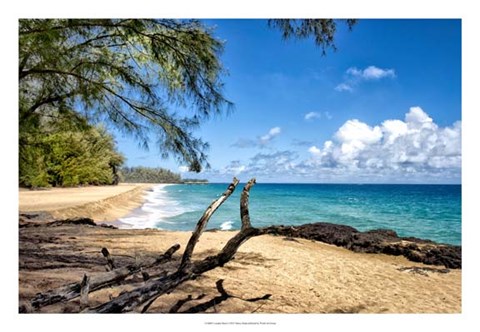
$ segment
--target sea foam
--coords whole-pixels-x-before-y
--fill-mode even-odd
[[[122,227],[127,228],[135,228],[139,229],[150,228],[154,228],[161,229],[161,224],[174,224],[166,219],[189,211],[186,208],[181,206],[180,203],[168,197],[168,192],[164,189],[170,184],[160,184],[154,186],[151,191],[148,191],[144,196],[145,202],[141,207],[133,211],[128,215],[118,220],[123,224]]]
[[[227,221],[223,222],[220,226],[220,229],[226,231],[224,230],[228,230],[232,229],[233,223],[233,221]]]

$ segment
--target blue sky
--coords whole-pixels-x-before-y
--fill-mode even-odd
[[[236,176],[244,180],[253,177],[262,182],[407,183],[460,183],[461,173],[461,20],[420,20],[360,20],[351,32],[341,23],[336,36],[337,52],[329,51],[325,57],[312,40],[283,41],[279,31],[268,28],[265,20],[205,20],[206,25],[215,27],[215,35],[226,43],[222,61],[229,74],[224,79],[226,96],[236,105],[233,113],[208,119],[195,134],[210,143],[209,160],[212,168],[199,174],[184,173],[186,167],[171,160],[162,160],[155,148],[149,151],[141,150],[133,139],[117,137],[119,150],[125,154],[128,166],[139,165],[168,168],[187,177],[206,178],[213,182],[225,182]]]

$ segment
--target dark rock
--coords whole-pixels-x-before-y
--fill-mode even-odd
[[[43,211],[39,211],[37,212],[20,212],[19,215],[19,219],[20,227],[25,227],[23,226],[27,223],[41,223],[50,222],[54,220],[54,219],[50,213]]]
[[[105,228],[113,229],[117,229],[119,228],[113,225],[103,223],[99,225],[100,227]]]
[[[429,240],[420,239],[413,237],[399,237],[395,231],[386,229],[380,229],[361,232],[350,226],[319,222],[319,223],[306,224],[298,226],[283,227],[279,226],[274,234],[289,237],[298,237],[313,240],[344,247],[355,252],[374,253],[381,253],[398,256],[401,255],[412,261],[432,265],[443,265],[447,268],[461,268],[461,247],[452,245],[443,244],[439,244]]]
[[[72,218],[60,220],[58,220],[45,224],[45,226],[51,227],[55,227],[67,225],[84,225],[97,226],[97,224],[92,220],[94,219],[81,217],[79,218]]]

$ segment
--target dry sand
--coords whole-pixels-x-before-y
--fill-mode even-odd
[[[19,212],[47,211],[56,218],[89,217],[93,219],[97,222],[111,222],[127,214],[132,210],[141,205],[144,200],[145,191],[152,187],[154,184],[120,184],[117,186],[93,186],[73,188],[53,188],[45,190],[32,190],[20,189],[19,194]]]
[[[231,298],[210,308],[207,312],[235,313],[461,313],[461,270],[452,270],[448,273],[401,271],[406,267],[428,267],[425,265],[411,262],[404,258],[377,254],[356,253],[334,246],[302,239],[289,239],[267,235],[251,239],[241,246],[234,260],[222,267],[206,273],[196,280],[184,283],[174,292],[156,299],[149,312],[167,312],[177,301],[190,295],[194,297],[205,294],[201,300],[187,302],[181,310],[210,300],[219,295],[215,287],[215,281],[224,278],[224,287],[229,294],[242,298],[252,298],[271,293],[271,299],[254,302],[248,302],[235,298]],[[29,299],[37,293],[81,279],[84,273],[92,274],[103,272],[102,259],[100,248],[107,247],[118,262],[123,264],[148,257],[155,257],[176,242],[181,245],[180,255],[188,240],[191,232],[172,232],[156,230],[133,230],[115,229],[87,226],[50,227],[47,242],[20,243],[20,252],[41,251],[52,254],[50,258],[40,254],[35,261],[20,259],[19,283],[21,300]],[[235,232],[216,231],[203,233],[193,257],[197,259],[216,253]],[[98,304],[125,289],[129,290],[144,283],[140,280],[132,280],[119,288],[108,288],[91,294],[90,300],[92,305]],[[39,239],[39,227],[20,229],[23,239]],[[64,259],[73,254],[85,258],[85,264],[67,264]],[[64,309],[54,305],[41,310],[48,312],[57,312]],[[70,305],[78,307],[78,300],[73,300]],[[39,200],[36,206],[43,206]],[[53,212],[56,206],[51,206]]]

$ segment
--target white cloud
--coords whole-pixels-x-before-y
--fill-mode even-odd
[[[274,128],[270,129],[266,135],[262,136],[262,139],[266,139],[267,140],[271,139],[276,136],[280,134],[282,131],[283,130],[279,127],[272,127]]]
[[[340,92],[347,91],[352,92],[353,90],[353,89],[349,84],[345,83],[342,83],[340,84],[335,87],[335,90]]]
[[[308,150],[313,156],[317,156],[321,155],[321,150],[315,146],[311,146]]]
[[[354,141],[358,141],[364,143],[369,144],[378,142],[382,137],[382,133],[380,127],[376,126],[373,128],[362,122],[356,119],[349,120],[341,127],[340,127],[335,136],[339,141],[346,143],[350,143]]]
[[[248,168],[240,162],[242,161],[236,160],[231,162],[230,163],[230,164],[224,167],[219,173],[223,175],[233,176],[237,176],[242,173]]]
[[[351,76],[366,80],[377,80],[379,79],[388,77],[393,78],[395,77],[395,73],[394,69],[385,69],[379,68],[375,66],[370,66],[362,70],[355,67],[350,67],[352,68],[347,69],[346,73]]]
[[[429,172],[438,172],[444,169],[452,169],[459,174],[461,167],[461,121],[456,122],[450,127],[441,128],[433,122],[432,118],[419,107],[412,107],[406,115],[404,121],[396,119],[384,121],[380,126],[371,126],[358,120],[349,120],[335,133],[333,142],[328,140],[322,149],[312,147],[308,150],[314,158],[313,162],[318,168],[327,167],[341,168],[360,171],[371,170],[389,173],[393,171],[403,175],[407,173],[428,175]]]
[[[257,139],[241,138],[236,141],[236,142],[231,145],[232,147],[241,148],[251,148],[260,147],[260,148],[264,147],[273,140],[276,136],[280,135],[281,131],[281,127],[274,127],[269,130],[267,134],[261,136],[256,138]]]
[[[372,65],[364,69],[359,69],[355,67],[351,67],[347,69],[346,73],[346,77],[345,81],[339,84],[335,88],[335,90],[341,92],[345,91],[352,92],[355,86],[359,85],[363,81],[371,81],[378,80],[386,78],[396,78],[395,69],[383,69]]]
[[[279,127],[274,127],[270,129],[268,133],[260,137],[260,144],[266,144],[271,141],[274,137],[278,136],[281,132],[281,128]]]
[[[231,167],[229,170],[229,172],[235,174],[233,175],[238,175],[244,171],[245,171],[246,167],[245,165],[240,165],[236,167]]]
[[[240,174],[243,178],[256,177],[262,181],[314,182],[411,183],[458,183],[461,179],[461,122],[458,121],[447,127],[441,127],[425,112],[419,107],[411,107],[402,119],[388,119],[378,124],[368,124],[357,119],[348,120],[327,140],[320,144],[306,141],[299,145],[308,152],[308,157],[301,159],[295,151],[278,151],[270,153],[258,153],[244,161],[233,161],[221,170],[209,173],[227,177]],[[278,135],[281,130],[270,130],[267,135]]]
[[[187,166],[179,166],[178,169],[180,173],[185,173],[189,171],[189,167]]]
[[[321,118],[321,114],[316,112],[310,112],[306,114],[305,113],[304,119],[306,120],[310,120],[317,119]]]

